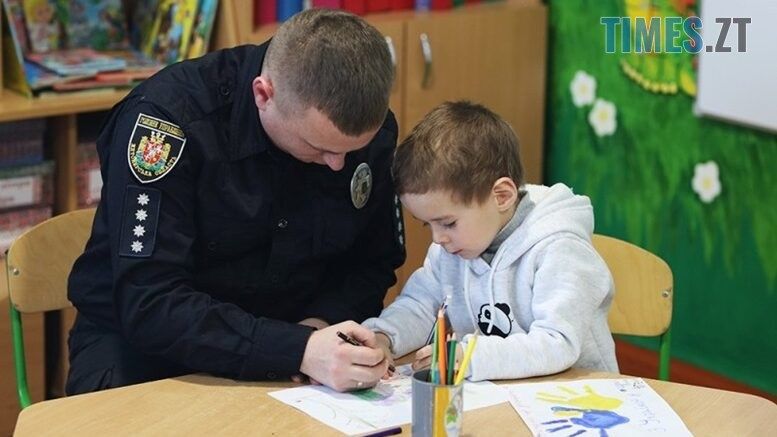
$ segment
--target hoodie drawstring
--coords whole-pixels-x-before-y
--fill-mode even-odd
[[[490,335],[494,325],[496,313],[495,308],[494,283],[494,278],[498,261],[500,260],[504,251],[499,249],[492,261],[492,265],[489,274],[488,282],[489,308],[491,316],[485,334]],[[463,279],[465,300],[469,310],[468,313],[473,324],[481,333],[483,333],[474,315],[474,308],[472,307],[469,289],[469,275],[471,260],[466,260],[464,267],[464,277]]]
[[[467,312],[470,317],[472,323],[476,330],[479,330],[479,326],[473,314],[473,310],[471,302],[468,283],[469,277],[470,261],[466,259],[464,266],[464,276],[463,280],[464,288],[464,294],[467,307]]]

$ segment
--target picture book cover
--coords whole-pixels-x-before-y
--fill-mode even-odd
[[[61,18],[66,38],[66,48],[92,48],[98,50],[117,49],[128,48],[129,44],[125,15],[121,0],[57,0],[66,7],[61,8]]]
[[[182,60],[188,52],[188,47],[192,28],[194,24],[198,4],[197,0],[162,0],[157,9],[153,26],[143,46],[143,52],[158,61],[169,64]]]
[[[144,43],[144,38],[151,31],[154,21],[155,14],[149,11],[156,11],[159,4],[159,0],[135,0],[135,1],[127,3],[128,13],[131,18],[129,26],[129,35],[131,46],[137,48],[142,47]]]
[[[62,76],[85,75],[95,75],[99,72],[106,71],[120,70],[126,68],[126,61],[120,58],[106,55],[91,49],[76,49],[68,50],[56,51],[44,54],[32,54],[28,55],[28,59]]]
[[[43,53],[60,48],[60,21],[57,12],[56,0],[22,0],[26,26],[30,44],[31,52],[39,53]]]
[[[100,88],[113,87],[127,87],[132,85],[133,81],[125,78],[117,78],[110,80],[97,78],[93,79],[89,79],[76,80],[78,81],[61,82],[53,84],[52,89],[56,91],[72,91]]]
[[[63,77],[47,69],[40,66],[33,62],[25,60],[24,63],[24,80],[31,91],[37,91],[41,89],[50,87],[56,83],[65,80]]]
[[[199,7],[191,36],[187,58],[188,59],[194,58],[202,56],[207,52],[215,19],[218,0],[199,0]]]
[[[18,47],[22,55],[28,53],[30,49],[25,22],[24,11],[21,0],[3,0],[3,7],[6,15],[9,21],[9,30],[14,42]]]
[[[28,85],[25,76],[23,54],[17,39],[14,26],[7,23],[11,14],[9,13],[10,7],[8,0],[3,0],[0,27],[2,30],[2,45],[2,85],[8,88],[16,91],[26,96],[31,96],[32,91]]]
[[[136,73],[149,73],[149,75],[153,74],[165,67],[165,64],[151,58],[142,52],[135,50],[117,50],[115,51],[106,51],[101,53],[107,56],[120,59],[124,61],[125,65],[123,72]]]

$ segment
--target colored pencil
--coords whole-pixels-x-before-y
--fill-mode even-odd
[[[463,358],[462,363],[457,373],[454,383],[456,385],[460,384],[463,380],[466,375],[467,369],[472,355],[474,351],[477,339],[477,335],[473,335],[469,339],[465,353]]]
[[[448,343],[448,359],[447,380],[447,384],[453,384],[454,380],[455,368],[456,354],[457,342],[455,333],[451,335],[451,339]]]

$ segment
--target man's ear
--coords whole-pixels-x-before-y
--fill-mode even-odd
[[[256,106],[261,111],[266,110],[270,101],[274,95],[274,90],[272,82],[268,76],[260,75],[255,78],[252,83],[252,88]]]
[[[495,182],[492,188],[492,194],[498,209],[501,213],[508,210],[518,201],[518,189],[513,180],[508,177],[502,177]]]

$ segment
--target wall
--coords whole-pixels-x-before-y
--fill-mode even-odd
[[[693,116],[696,70],[694,57],[689,54],[605,54],[604,26],[599,23],[602,16],[691,15],[697,6],[693,0],[602,0],[595,2],[580,0],[550,1],[550,37],[547,130],[549,140],[546,183],[561,181],[590,196],[595,206],[597,232],[629,240],[660,255],[672,266],[675,276],[675,302],[671,356],[772,393],[777,393],[777,374],[773,363],[777,362],[777,231],[777,136]],[[641,345],[655,347],[653,340],[629,339]]]

